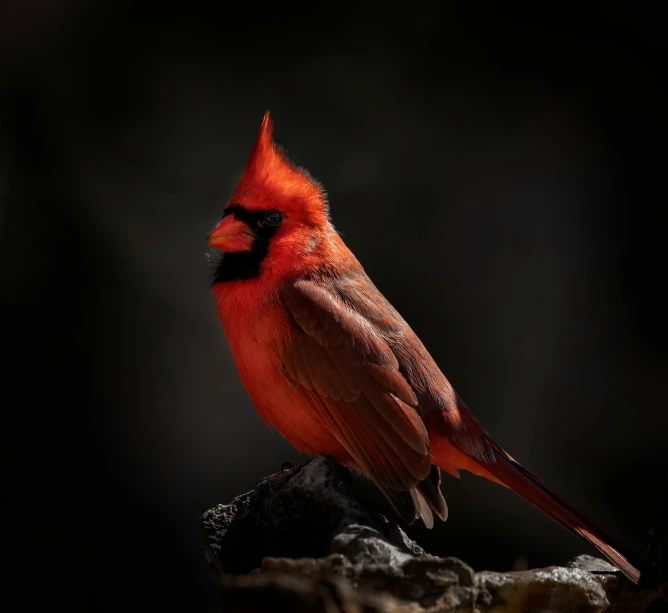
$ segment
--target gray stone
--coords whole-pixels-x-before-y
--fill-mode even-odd
[[[498,607],[502,610],[515,611],[568,611],[574,613],[600,613],[606,610],[609,604],[605,590],[588,572],[578,569],[558,567],[503,573],[484,571],[476,574],[477,586],[491,593],[491,602],[487,605],[492,608]]]
[[[219,578],[219,612],[281,611],[339,613],[558,613],[661,613],[668,610],[665,585],[637,587],[628,581],[617,569],[601,559],[583,555],[564,566],[503,573],[484,571],[476,573],[458,558],[432,556],[411,540],[399,526],[365,510],[353,493],[349,471],[322,457],[316,457],[301,467],[285,470],[259,482],[254,489],[228,504],[220,504],[202,515],[201,532],[207,556]]]

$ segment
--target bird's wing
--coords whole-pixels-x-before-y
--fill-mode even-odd
[[[483,427],[473,415],[451,385],[420,340],[410,327],[362,270],[356,270],[347,275],[342,275],[331,281],[332,290],[340,300],[357,313],[361,313],[394,354],[399,365],[399,371],[410,386],[418,400],[419,412],[425,424],[470,457],[487,462],[494,462],[494,453],[486,439]],[[443,468],[456,475],[457,469],[466,467]]]
[[[282,286],[280,297],[293,319],[291,335],[285,346],[282,360],[284,371],[294,385],[302,387],[318,416],[352,457],[361,470],[383,489],[398,492],[411,490],[428,477],[431,467],[428,432],[416,410],[417,400],[411,387],[400,373],[397,359],[388,345],[367,320],[349,306],[325,283],[307,280],[288,281]]]

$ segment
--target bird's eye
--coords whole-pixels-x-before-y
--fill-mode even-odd
[[[266,213],[264,219],[265,223],[269,226],[277,226],[282,220],[282,215],[278,210],[272,209]]]

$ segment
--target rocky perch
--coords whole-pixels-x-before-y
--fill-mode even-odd
[[[278,611],[338,613],[520,613],[524,612],[635,613],[661,613],[668,610],[668,595],[665,584],[640,588],[627,581],[615,567],[600,559],[585,555],[577,557],[566,566],[502,573],[486,571],[477,572],[457,558],[431,556],[406,536],[399,526],[366,511],[352,492],[350,472],[324,457],[317,457],[299,468],[291,467],[258,483],[253,490],[204,513],[200,527],[207,556],[219,579],[216,610],[227,613]]]

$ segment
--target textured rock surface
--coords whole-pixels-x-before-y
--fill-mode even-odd
[[[220,571],[226,573],[244,573],[260,567],[265,556],[300,557],[323,557],[330,553],[333,540],[347,525],[358,524],[384,531],[388,540],[395,543],[407,552],[425,553],[421,549],[378,516],[373,518],[359,503],[351,490],[352,479],[348,471],[325,458],[318,456],[303,466],[285,470],[259,482],[252,491],[239,496],[230,504],[220,504],[204,513],[201,520],[201,531],[208,559]]]
[[[366,511],[352,493],[349,471],[319,456],[303,466],[283,471],[260,482],[252,491],[204,513],[200,526],[207,555],[219,578],[218,610],[222,612],[280,611],[341,613],[459,613],[470,612],[519,613],[523,612],[634,613],[661,613],[668,610],[665,587],[639,588],[626,580],[612,565],[592,556],[579,556],[566,566],[504,573],[485,571],[476,573],[460,559],[432,557],[407,537],[400,527]]]

